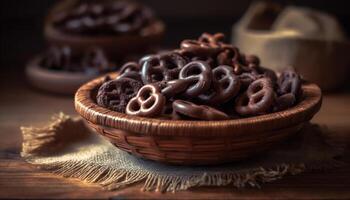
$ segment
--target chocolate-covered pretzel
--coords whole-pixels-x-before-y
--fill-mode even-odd
[[[135,72],[139,72],[141,69],[140,65],[138,64],[140,63],[134,62],[128,62],[126,63],[120,68],[119,73],[122,74],[126,72],[131,72],[131,71]]]
[[[119,75],[118,78],[129,78],[134,79],[139,81],[143,81],[142,80],[140,72],[140,67],[139,63],[133,62],[128,62],[124,64],[119,71]]]
[[[175,100],[173,103],[173,111],[177,114],[178,114],[195,119],[206,120],[222,120],[230,118],[224,113],[218,110],[208,106],[202,105],[197,105],[191,102],[182,100]]]
[[[173,107],[172,105],[174,101],[173,99],[168,99],[166,102],[162,111],[162,115],[167,115],[168,118],[172,118],[172,116],[171,116],[173,113]]]
[[[205,62],[201,61],[192,61],[186,65],[182,68],[179,74],[179,79],[182,79],[190,82],[189,86],[186,90],[184,94],[188,97],[196,98],[194,97],[196,97],[210,88],[210,85],[212,81],[212,75],[210,66]]]
[[[140,59],[138,63],[134,62],[126,63],[119,72],[119,77],[115,80],[126,79],[138,82],[138,93],[135,97],[136,90],[132,90],[133,97],[125,106],[125,98],[123,94],[116,97],[116,86],[108,91],[110,96],[117,99],[117,104],[125,107],[128,114],[169,120],[173,119],[186,120],[208,120],[235,119],[241,117],[255,116],[287,109],[295,105],[301,96],[301,77],[292,70],[284,71],[278,78],[273,70],[261,66],[258,56],[242,54],[234,45],[223,43],[223,34],[212,34],[204,33],[196,40],[184,40],[181,44],[181,48],[152,55],[147,55]],[[113,102],[102,98],[99,93],[98,101],[102,102],[107,101],[106,106],[110,106]]]
[[[190,57],[189,60],[194,61],[203,61],[209,64],[209,65],[212,69],[216,67],[217,67],[216,60],[212,57],[211,56],[203,57],[196,56],[194,57]]]
[[[138,64],[139,62],[139,64],[141,68],[140,70],[142,70],[142,67],[145,61],[147,61],[155,56],[153,55],[155,54],[148,54],[150,55],[146,55],[140,58]],[[163,52],[166,53],[170,53],[168,52]]]
[[[188,60],[189,62],[194,61],[202,61],[207,62],[210,66],[211,68],[215,68],[217,66],[216,57],[211,55],[201,55],[195,54],[195,52],[188,51],[181,49],[176,49],[173,51],[179,54]]]
[[[277,82],[278,86],[278,94],[281,95],[289,93],[292,93],[296,97],[300,96],[301,86],[301,79],[299,75],[292,69],[286,69],[288,70],[284,70],[279,77]]]
[[[182,40],[180,47],[183,53],[186,54],[190,54],[202,57],[207,56],[211,56],[217,54],[220,50],[220,48],[212,45],[208,43],[202,42],[195,40],[184,40],[183,42]]]
[[[259,66],[260,64],[260,59],[255,55],[246,55],[248,56],[244,56],[244,60],[246,65],[251,67],[252,66]]]
[[[105,34],[120,34],[142,32],[142,29],[148,25],[154,18],[152,13],[149,8],[127,1],[105,2],[101,3],[95,2],[82,3],[74,6],[73,8],[67,9],[61,12],[53,13],[52,20],[54,25],[65,32],[77,34],[81,33],[90,35]]]
[[[220,65],[228,65],[232,66],[237,62],[239,62],[240,56],[240,54],[238,48],[234,47],[230,45],[227,45],[217,56],[217,63]]]
[[[272,82],[272,83],[274,86],[277,82],[277,77],[274,71],[270,69],[263,67],[254,65],[250,65],[250,67],[252,71],[251,71],[253,74],[258,76],[259,77],[264,77],[269,78]]]
[[[241,84],[241,87],[245,89],[246,87],[247,89],[249,85],[256,80],[259,79],[259,76],[252,73],[246,72],[244,73],[243,73],[239,75],[238,76],[240,80]]]
[[[233,72],[233,71],[232,67],[226,65],[222,65],[217,67],[212,70],[213,76],[212,87],[210,91],[209,89],[209,92],[199,95],[199,99],[203,102],[207,104],[218,104],[226,102],[235,96],[236,96],[240,89],[240,81],[238,77]]]
[[[166,101],[165,97],[160,93],[160,90],[158,86],[154,84],[150,84],[144,86],[140,89],[135,97],[131,99],[127,105],[126,109],[126,113],[130,115],[134,115],[146,117],[153,117],[158,115],[161,114],[164,108]]]
[[[296,103],[296,99],[294,94],[292,93],[287,93],[285,94],[280,96],[276,98],[275,103],[273,110],[274,111],[279,111],[284,110],[291,107]]]
[[[119,78],[121,79],[117,79],[111,80],[106,82],[99,88],[97,96],[97,101],[98,105],[105,107],[111,110],[124,113],[127,105],[130,99],[134,97],[142,86],[142,83],[138,81],[132,79],[126,78]]]
[[[181,42],[180,46],[181,50],[180,49],[181,54],[182,54],[193,57],[200,57],[202,58],[215,55],[219,52],[223,45],[224,45],[222,41],[224,37],[225,36],[221,33],[211,34],[207,33],[203,33],[198,39],[199,40],[185,40]]]
[[[199,42],[208,44],[210,46],[214,48],[217,48],[222,46],[223,45],[223,41],[224,37],[225,37],[223,33],[210,34],[208,33],[203,33],[198,39]]]
[[[273,84],[276,84],[277,82],[277,78],[278,80],[276,73],[272,70],[268,68],[263,67],[259,67],[262,69],[263,73],[266,77],[270,78]]]
[[[263,114],[267,112],[271,107],[274,102],[274,92],[272,83],[270,79],[266,78],[261,78],[257,80],[250,84],[246,92],[245,92],[240,96],[238,98],[235,104],[235,108],[236,112],[240,114],[240,115],[247,116]]]
[[[161,89],[161,93],[168,98],[170,98],[182,93],[187,89],[192,82],[190,79],[175,79],[177,80],[165,81],[159,83]]]
[[[179,72],[185,65],[187,62],[185,58],[178,54],[173,52],[169,52],[167,53],[150,56],[146,58],[142,61],[142,67],[141,76],[144,84],[148,84],[161,81],[169,81],[178,78]]]

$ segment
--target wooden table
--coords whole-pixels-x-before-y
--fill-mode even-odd
[[[23,81],[16,82],[11,86],[6,85],[6,80],[1,84],[0,109],[0,198],[73,198],[130,199],[144,198],[159,199],[272,199],[350,199],[350,167],[346,166],[326,172],[310,172],[294,176],[289,176],[281,180],[263,185],[262,189],[236,189],[232,187],[208,188],[200,188],[187,191],[166,194],[147,192],[140,192],[140,184],[116,191],[104,191],[98,186],[80,182],[73,179],[66,179],[58,177],[24,162],[19,155],[21,147],[21,137],[19,126],[24,125],[42,125],[54,113],[62,111],[68,114],[75,114],[73,107],[73,98],[44,94],[28,88]],[[347,142],[348,146],[342,160],[350,163],[349,141],[350,137],[350,93],[325,95],[323,106],[319,114],[314,118],[313,122],[327,125],[333,131],[336,138]],[[11,75],[8,80],[12,80]]]

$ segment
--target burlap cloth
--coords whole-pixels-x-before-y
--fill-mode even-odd
[[[47,126],[39,128],[31,127],[21,127],[23,135],[23,147],[21,155],[26,161],[57,174],[67,177],[77,178],[83,181],[99,184],[110,190],[116,189],[136,183],[143,183],[143,190],[152,191],[173,192],[199,186],[220,186],[231,185],[235,187],[260,187],[261,183],[270,182],[281,178],[287,175],[295,175],[310,169],[324,169],[342,164],[334,158],[341,153],[341,149],[330,144],[329,131],[316,125],[309,124],[295,137],[280,146],[258,156],[244,161],[218,166],[189,167],[165,165],[141,159],[119,150],[106,140],[89,129],[81,118],[74,119],[61,113],[54,116]]]

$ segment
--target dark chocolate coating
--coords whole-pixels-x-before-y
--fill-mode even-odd
[[[99,88],[97,96],[97,102],[99,106],[105,107],[111,110],[123,113],[125,112],[125,109],[130,99],[134,97],[142,86],[142,83],[138,81],[132,79],[126,78],[121,78],[119,79],[111,80],[106,82]]]
[[[264,77],[269,78],[272,82],[273,86],[274,85],[277,83],[277,77],[274,71],[268,68],[260,66],[252,65],[249,67],[252,69],[252,73],[258,76],[259,77]]]
[[[238,62],[240,58],[240,56],[238,48],[231,46],[226,46],[217,56],[216,58],[219,65],[230,65],[230,66],[234,65],[234,63]]]
[[[175,79],[177,80],[165,81],[160,83],[162,90],[161,88],[161,93],[168,98],[170,98],[182,93],[186,90],[191,83],[191,80],[185,79]]]
[[[162,119],[201,120],[213,120],[228,119],[228,115],[245,117],[265,114],[290,108],[296,104],[301,95],[301,78],[295,71],[291,70],[284,71],[278,79],[273,70],[260,66],[260,59],[254,55],[246,55],[242,53],[234,46],[223,42],[223,34],[213,34],[203,33],[197,40],[183,40],[180,49],[170,50],[152,55],[146,55],[137,62],[126,63],[120,70],[118,79],[130,78],[141,82],[145,85],[138,91],[138,95],[128,102],[127,114],[148,117],[158,117]]]
[[[258,76],[251,73],[245,72],[247,73],[243,73],[239,75],[239,78],[241,83],[241,87],[244,88],[248,88],[249,85],[253,82],[259,78]]]
[[[193,61],[203,61],[209,64],[209,65],[212,69],[216,67],[217,67],[217,65],[216,61],[213,57],[209,56],[205,57],[201,57],[195,56],[196,57],[191,57],[190,60]]]
[[[281,95],[285,94],[290,93],[294,94],[296,98],[297,97],[300,96],[301,86],[301,79],[299,75],[293,70],[292,69],[288,69],[284,71],[283,71],[278,79],[277,83],[278,85],[278,94]]]
[[[246,92],[245,92],[240,96],[238,98],[235,104],[235,108],[236,112],[243,116],[250,116],[264,114],[270,110],[274,102],[274,92],[272,83],[270,79],[266,78],[261,78],[257,80],[250,84]]]
[[[203,102],[207,104],[219,104],[224,103],[228,101],[235,96],[236,96],[240,89],[240,81],[238,77],[233,72],[233,71],[232,67],[226,65],[222,65],[217,67],[212,70],[213,75],[213,79],[211,89],[210,91],[200,95],[199,94],[199,99]]]
[[[248,55],[244,57],[245,63],[247,66],[259,66],[260,64],[260,59],[255,55]]]
[[[198,41],[202,43],[206,43],[213,47],[219,47],[223,45],[223,41],[224,37],[225,37],[223,33],[210,34],[208,33],[203,33],[198,39]]]
[[[172,80],[177,79],[180,71],[187,63],[187,60],[180,55],[180,54],[173,52],[169,52],[167,53],[156,55],[152,55],[142,59],[142,69],[141,73],[142,79],[144,84],[148,84],[157,82],[162,81],[168,81]]]
[[[276,98],[274,107],[273,111],[279,111],[287,109],[295,105],[296,101],[296,98],[294,94],[292,93],[289,93],[282,95]]]
[[[141,68],[139,64],[136,62],[128,62],[126,63],[120,68],[119,73],[122,74],[126,72],[134,71],[135,72],[139,72]]]
[[[212,75],[210,66],[205,62],[201,61],[192,61],[182,68],[179,75],[179,79],[183,79],[191,82],[190,86],[189,86],[185,92],[186,97],[196,98],[195,97],[209,89],[212,81]]]
[[[197,105],[191,102],[182,100],[175,100],[173,103],[173,109],[175,113],[183,115],[194,119],[205,120],[224,120],[230,118],[226,114],[218,110],[208,106],[204,105]]]
[[[181,42],[181,50],[185,53],[186,53],[199,56],[202,57],[207,56],[211,56],[216,54],[221,50],[219,49],[221,48],[212,46],[208,43],[200,42],[196,40],[185,40]]]
[[[141,83],[142,81],[141,75],[139,71],[140,71],[140,65],[138,63],[134,62],[128,62],[124,64],[119,71],[119,75],[118,78],[128,78],[140,81]]]

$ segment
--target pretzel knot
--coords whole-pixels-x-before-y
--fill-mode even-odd
[[[273,85],[270,79],[268,78],[261,78],[251,83],[246,92],[239,96],[235,104],[235,108],[236,112],[240,114],[240,115],[247,116],[257,115],[266,113],[271,107],[274,102],[274,96]]]
[[[295,94],[293,95],[298,97],[301,91],[301,79],[299,75],[293,70],[290,69],[288,70],[283,71],[278,79],[277,83],[279,88],[278,89],[278,93],[281,95],[289,93]]]
[[[119,71],[119,75],[118,78],[128,78],[140,81],[142,81],[140,73],[139,74],[140,69],[140,65],[138,63],[134,62],[128,62],[124,64]]]
[[[118,79],[112,80],[106,82],[99,88],[97,96],[97,103],[102,106],[110,109],[115,111],[124,113],[129,100],[135,96],[136,96],[138,90],[142,87],[142,83],[138,81],[132,79],[126,78],[122,78]]]
[[[184,93],[187,97],[191,97],[193,98],[209,89],[212,81],[212,75],[210,66],[205,62],[201,61],[192,61],[186,65],[182,68],[179,74],[179,79],[185,80],[189,82],[189,86]]]
[[[260,78],[259,77],[259,76],[255,74],[246,72],[244,73],[243,73],[239,75],[238,74],[241,83],[241,87],[246,89],[247,88],[248,88],[251,83]]]
[[[128,62],[124,64],[119,71],[121,75],[122,74],[128,72],[134,71],[132,72],[139,72],[141,67],[140,66],[137,62]]]
[[[212,86],[211,89],[204,93],[199,96],[199,99],[203,102],[207,104],[215,104],[222,103],[226,102],[235,96],[236,96],[240,89],[240,81],[238,77],[233,73],[233,71],[232,67],[224,65],[222,65],[217,67],[212,70],[213,78]]]
[[[189,54],[196,55],[202,57],[207,56],[211,56],[217,54],[220,50],[221,42],[216,41],[218,39],[213,36],[206,35],[202,36],[197,40],[185,40],[181,42],[180,47],[183,53],[185,54]]]
[[[222,120],[230,118],[224,113],[214,108],[208,106],[202,105],[197,105],[191,102],[186,101],[182,100],[177,100],[173,102],[173,110],[176,115],[180,115],[178,118],[182,119],[181,118],[181,115],[186,117],[195,118],[193,119],[210,120]]]
[[[260,64],[260,59],[255,55],[247,55],[243,57],[245,58],[244,59],[245,65],[250,66],[259,66]]]
[[[210,67],[213,68],[217,67],[216,60],[209,56],[205,57],[201,57],[195,56],[194,57],[190,57],[189,60],[194,61],[203,61],[209,64]]]
[[[142,87],[137,94],[136,97],[132,98],[127,105],[126,109],[126,113],[130,115],[134,115],[146,117],[153,117],[158,115],[161,114],[165,105],[166,101],[165,97],[160,93],[160,90],[158,86],[149,84]]]
[[[178,79],[174,80],[161,82],[159,83],[161,90],[161,92],[165,97],[170,98],[182,93],[186,90],[191,83],[191,80],[187,79]]]
[[[203,33],[198,39],[199,42],[208,44],[210,46],[215,48],[220,47],[223,45],[224,34],[222,33],[211,34],[207,33]]]
[[[225,46],[222,51],[218,54],[216,58],[219,65],[228,65],[233,66],[240,61],[240,56],[241,58],[238,48],[235,47],[231,45],[225,45]]]
[[[291,107],[296,103],[296,99],[293,93],[288,93],[283,95],[282,95],[276,98],[275,102],[276,102],[274,106],[273,111],[279,111],[287,109]]]
[[[148,84],[161,81],[168,81],[179,78],[178,77],[179,71],[185,66],[187,62],[185,58],[178,54],[173,52],[167,52],[169,53],[165,53],[158,55],[153,55],[143,58],[141,64],[142,62],[141,76],[144,84]]]

